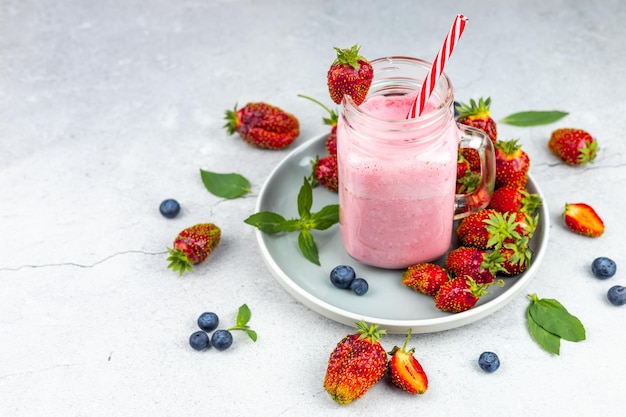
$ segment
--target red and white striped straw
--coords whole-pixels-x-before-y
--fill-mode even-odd
[[[460,13],[456,16],[448,34],[445,39],[433,63],[432,67],[424,81],[422,87],[411,108],[407,115],[407,119],[414,118],[422,113],[428,100],[429,99],[440,76],[443,72],[444,68],[463,32],[467,22],[469,19]]]

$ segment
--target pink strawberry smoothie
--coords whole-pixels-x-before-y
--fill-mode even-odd
[[[441,256],[449,249],[451,242],[455,200],[456,162],[460,136],[452,116],[444,118],[443,122],[426,124],[417,130],[403,132],[402,123],[414,98],[414,94],[401,96],[373,96],[363,103],[359,109],[380,119],[397,121],[395,132],[387,132],[376,129],[368,130],[367,122],[354,129],[341,116],[338,125],[338,135],[340,227],[345,248],[352,257],[364,263],[388,269],[403,268],[415,263],[431,261]],[[425,113],[435,110],[427,107]]]

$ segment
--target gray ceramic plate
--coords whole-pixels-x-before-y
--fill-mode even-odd
[[[338,224],[325,231],[313,231],[319,251],[321,266],[317,266],[305,259],[298,249],[297,233],[271,235],[256,231],[262,255],[270,270],[282,286],[297,300],[313,310],[327,317],[350,326],[360,320],[377,324],[391,333],[406,333],[410,327],[415,334],[441,331],[469,324],[497,311],[521,291],[531,280],[544,256],[548,240],[549,218],[544,196],[530,176],[527,187],[529,192],[539,194],[543,201],[539,214],[538,226],[531,243],[534,254],[531,266],[523,273],[515,277],[506,278],[504,287],[490,287],[490,294],[482,297],[474,308],[464,312],[455,314],[443,312],[435,308],[433,298],[416,292],[400,283],[403,270],[385,270],[361,264],[346,253],[342,243]],[[287,218],[297,218],[297,195],[305,177],[311,173],[311,160],[317,155],[326,156],[325,141],[327,135],[320,135],[301,145],[290,153],[270,174],[259,195],[255,211],[273,211]],[[369,284],[369,290],[364,296],[358,296],[348,290],[340,290],[330,283],[329,274],[333,267],[340,264],[348,264],[354,267],[358,276],[365,278]],[[338,195],[319,186],[314,189],[312,211],[317,211],[327,204],[338,204]]]

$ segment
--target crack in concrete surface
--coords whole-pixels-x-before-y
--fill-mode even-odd
[[[24,269],[46,268],[53,267],[65,267],[67,266],[79,268],[92,268],[116,257],[128,254],[139,254],[151,256],[163,255],[167,253],[166,251],[154,252],[150,252],[138,250],[128,250],[126,251],[121,251],[105,257],[91,264],[83,264],[72,262],[51,263],[43,264],[28,264],[15,267],[0,267],[0,272],[9,271],[15,272]]]

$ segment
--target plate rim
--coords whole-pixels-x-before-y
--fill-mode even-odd
[[[285,290],[299,302],[321,315],[343,324],[353,326],[356,321],[363,321],[377,324],[389,333],[406,333],[410,329],[415,333],[430,333],[443,331],[465,326],[483,318],[497,311],[510,301],[516,295],[532,280],[545,255],[549,234],[549,213],[544,194],[538,186],[529,171],[528,182],[534,188],[534,192],[540,196],[542,203],[539,209],[539,221],[542,227],[542,238],[539,244],[539,249],[535,252],[532,263],[524,272],[524,276],[513,283],[505,292],[483,304],[478,305],[466,311],[458,313],[451,313],[446,316],[423,319],[389,319],[359,314],[333,305],[308,292],[287,275],[278,264],[265,244],[263,232],[255,227],[255,235],[265,263],[274,277]],[[263,197],[269,188],[272,180],[281,167],[306,148],[310,147],[329,135],[324,133],[315,136],[304,142],[287,154],[271,171],[260,189],[255,206],[255,213],[262,210]]]

